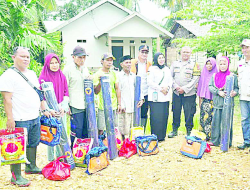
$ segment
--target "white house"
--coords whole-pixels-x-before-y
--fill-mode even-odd
[[[173,35],[161,27],[144,18],[143,16],[136,12],[131,11],[112,0],[103,0],[83,11],[73,18],[63,23],[47,32],[62,31],[62,42],[65,44],[63,53],[66,58],[66,63],[72,61],[71,55],[74,47],[77,45],[84,47],[89,55],[86,61],[86,65],[89,67],[101,67],[100,59],[102,54],[106,52],[112,52],[118,61],[122,55],[131,55],[131,57],[136,58],[138,53],[139,46],[146,43],[150,48],[149,57],[149,61],[152,61],[152,39],[157,39],[158,45],[157,43],[158,48],[160,47],[159,40],[161,36],[172,38]],[[115,62],[114,65],[118,68],[119,63]]]

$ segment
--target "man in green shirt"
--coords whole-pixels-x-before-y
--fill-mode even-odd
[[[89,78],[90,75],[88,69],[84,64],[87,56],[85,49],[80,46],[76,46],[73,51],[72,58],[73,58],[73,62],[66,65],[63,71],[64,74],[67,80],[68,87],[69,93],[69,103],[71,118],[71,132],[70,136],[71,140],[71,148],[73,148],[73,144],[75,139],[75,137],[80,138],[88,138],[87,123],[85,107],[84,81],[84,79]]]
[[[99,134],[103,134],[103,132],[105,129],[105,125],[104,108],[102,92],[101,87],[101,76],[105,76],[103,75],[109,76],[110,82],[111,99],[113,112],[115,120],[115,126],[117,126],[117,122],[116,111],[116,109],[119,114],[121,110],[121,98],[119,86],[118,81],[118,77],[114,70],[110,69],[113,65],[113,60],[115,59],[112,54],[108,53],[104,53],[102,57],[101,62],[103,67],[97,71],[94,75],[93,84],[94,82],[94,90],[96,95],[97,93],[98,97],[98,109],[97,124],[99,132]]]

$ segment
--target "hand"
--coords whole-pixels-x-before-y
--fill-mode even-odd
[[[60,116],[63,117],[65,113],[65,110],[61,108],[60,109]]]
[[[198,87],[198,82],[195,86],[196,90]]]
[[[175,90],[179,91],[180,87],[177,87]]]
[[[117,112],[120,113],[121,113],[122,110],[121,105],[118,104]]]
[[[8,118],[6,125],[7,132],[11,132],[15,130],[15,122],[13,118],[9,119]]]
[[[93,80],[94,76],[93,78],[93,75],[89,75],[87,78],[87,79],[92,80]]]
[[[167,93],[168,95],[169,87],[161,87],[163,88],[159,91],[162,92],[166,97]]]
[[[220,96],[224,98],[225,98],[226,94],[227,93],[223,91],[219,91],[218,95],[219,93],[219,97]]]
[[[50,110],[50,114],[54,117],[57,115],[58,115],[55,110]]]
[[[126,112],[126,108],[122,108],[121,111],[121,113],[125,113]]]
[[[179,93],[180,94],[184,94],[184,91],[180,86],[178,91]]]
[[[141,107],[143,105],[144,101],[145,100],[140,100],[137,105],[137,108]]]
[[[52,116],[50,112],[48,111],[46,111],[42,114],[49,118],[50,117]]]
[[[230,93],[231,98],[232,97],[235,97],[237,95],[237,91],[236,93],[233,89]]]
[[[72,115],[70,108],[69,111],[67,113],[68,115]]]

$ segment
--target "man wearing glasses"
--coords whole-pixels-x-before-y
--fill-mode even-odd
[[[73,63],[69,64],[64,68],[63,72],[66,77],[68,85],[69,95],[69,103],[71,119],[71,132],[70,136],[71,142],[71,148],[73,148],[73,142],[74,144],[75,137],[80,138],[88,138],[87,123],[85,107],[84,81],[84,79],[89,78],[90,75],[88,69],[84,64],[87,56],[85,49],[80,46],[76,46],[73,51],[72,57],[73,59]]]
[[[145,101],[141,108],[141,125],[145,127],[144,128],[145,130],[147,121],[148,105],[148,92],[147,77],[147,73],[149,68],[152,64],[148,61],[147,61],[149,49],[149,46],[145,45],[141,45],[139,48],[139,50],[138,59],[132,59],[131,62],[131,72],[135,73],[136,75],[141,77],[141,93],[142,93],[144,97],[144,101]]]

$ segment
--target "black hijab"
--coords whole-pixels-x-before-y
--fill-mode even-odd
[[[160,67],[158,68],[162,69],[166,66],[164,65],[159,65],[158,61],[158,57],[161,55],[165,56],[162,54],[164,53],[158,52],[156,53],[155,53],[153,61],[155,66]]]

